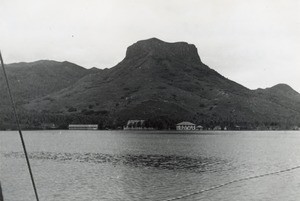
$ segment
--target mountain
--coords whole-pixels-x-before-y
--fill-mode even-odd
[[[284,84],[278,84],[274,86],[269,88],[263,89],[257,89],[257,92],[260,93],[264,93],[267,95],[274,97],[286,98],[290,100],[292,102],[300,102],[300,94],[289,86],[290,85]]]
[[[280,116],[282,120],[280,121],[284,121],[289,122],[289,121],[298,122],[300,107],[300,94],[293,89],[289,86],[285,84],[278,84],[274,86],[269,88],[263,89],[258,89],[254,91],[255,95],[257,95],[262,99],[272,103],[276,103],[275,107],[271,108],[269,108],[275,110],[272,112],[277,114],[277,116]],[[280,111],[279,108],[284,108]],[[280,119],[279,117],[277,118]]]
[[[69,86],[73,84],[81,78],[91,73],[90,71],[84,68],[72,63],[65,61],[66,62],[61,62],[45,60],[35,61],[37,62],[25,63],[25,62],[9,64],[5,66],[13,95],[16,103],[18,107],[18,109],[22,111],[22,104],[28,103],[34,99],[56,92]],[[0,124],[6,119],[11,121],[7,116],[7,114],[10,118],[11,113],[11,104],[8,97],[7,87],[3,76],[3,72],[1,69],[0,74],[0,91],[1,95],[0,102]]]
[[[218,124],[238,124],[250,127],[266,124],[278,125],[283,123],[300,124],[300,109],[299,94],[286,85],[279,85],[266,89],[251,90],[226,78],[202,63],[195,46],[184,42],[168,43],[155,38],[139,41],[128,48],[124,59],[114,67],[89,74],[84,76],[77,81],[61,89],[42,97],[38,97],[23,106],[26,110],[45,115],[53,115],[58,114],[68,116],[67,122],[95,122],[101,124],[105,121],[107,126],[114,127],[123,125],[129,119],[147,119],[158,124],[160,128],[167,128],[180,121],[186,120],[211,126]]]
[[[17,63],[6,65],[6,69],[10,84],[15,95],[18,99],[18,101],[23,102],[55,92],[75,83],[79,79],[88,74],[89,74],[89,70],[72,63],[66,61],[64,62],[50,61],[46,60],[43,60],[30,63]],[[1,94],[5,94],[7,89],[4,80],[3,76],[3,72],[0,73]]]

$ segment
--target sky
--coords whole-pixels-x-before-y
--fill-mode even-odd
[[[100,68],[109,68],[114,66],[125,57],[126,48],[137,41],[155,37],[168,42],[184,41],[196,45],[200,57],[203,62],[226,77],[251,89],[270,87],[279,83],[286,83],[300,93],[300,55],[300,0],[143,0],[21,0],[0,0],[0,47],[5,63],[24,62],[30,62],[43,59],[72,62],[87,68],[95,67]]]

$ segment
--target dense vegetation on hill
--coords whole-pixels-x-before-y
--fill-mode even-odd
[[[91,73],[91,71],[72,63],[68,62],[60,62],[54,61],[42,60],[37,62],[27,63],[23,62],[6,65],[6,70],[17,107],[20,113],[24,113],[23,105],[37,98],[45,96],[60,90],[69,86],[73,84],[81,78]],[[0,91],[1,95],[0,102],[0,128],[6,127],[3,125],[14,123],[13,117],[11,116],[12,112],[11,108],[11,104],[8,97],[7,87],[4,79],[2,69],[0,72]]]
[[[121,128],[128,119],[145,119],[148,126],[155,127],[161,129],[174,128],[176,123],[183,121],[190,121],[208,127],[220,126],[234,129],[237,125],[243,128],[250,129],[271,127],[284,129],[300,124],[300,94],[287,85],[281,84],[265,89],[250,90],[226,78],[202,63],[195,46],[184,42],[168,43],[155,38],[139,41],[128,48],[124,59],[113,68],[102,70],[87,70],[69,62],[40,61],[28,64],[20,63],[8,67],[20,110],[24,127],[37,127],[43,123],[55,123],[63,128],[70,123],[97,123],[102,128]],[[5,119],[2,114],[0,122],[7,122],[10,118],[7,113]],[[0,100],[5,103],[5,97]]]

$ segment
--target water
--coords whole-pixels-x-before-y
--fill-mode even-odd
[[[300,131],[282,131],[262,132],[258,131],[222,132],[207,132],[181,133],[177,132],[85,131],[26,131],[24,135],[41,201],[78,201],[121,200],[127,201],[146,200],[159,201],[204,189],[233,180],[266,173],[300,165]],[[289,172],[231,184],[215,190],[192,196],[181,200],[203,200],[207,201],[218,200],[230,201],[235,200],[261,200],[284,201],[300,200],[300,168]],[[30,201],[35,199],[17,131],[8,132],[0,132],[0,175],[5,201]]]

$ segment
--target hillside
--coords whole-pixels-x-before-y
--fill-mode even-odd
[[[6,69],[10,84],[13,95],[19,110],[22,110],[22,105],[28,103],[32,100],[58,91],[67,87],[73,84],[81,78],[86,75],[92,73],[91,71],[69,62],[61,62],[45,60],[41,60],[36,62],[24,63],[26,62],[10,64],[6,65]],[[8,120],[11,119],[6,117],[11,115],[11,103],[9,102],[6,84],[3,76],[3,72],[0,70],[0,91],[1,95],[0,104],[0,122],[4,122],[3,118]]]
[[[260,89],[254,90],[254,96],[258,96],[261,99],[274,104],[276,105],[269,109],[274,111],[269,111],[274,114],[276,119],[273,121],[281,121],[289,123],[289,122],[293,122],[296,124],[300,123],[299,122],[300,100],[300,94],[293,89],[289,86],[285,84],[278,84],[274,86],[269,88],[264,89]]]
[[[75,83],[79,79],[88,74],[90,71],[77,65],[69,62],[61,62],[42,60],[30,63],[17,63],[6,65],[6,69],[12,89],[17,99],[22,102],[46,95],[53,92],[58,91],[66,87]],[[6,90],[6,86],[4,83],[3,72],[0,73],[1,94],[4,94]]]
[[[124,59],[114,67],[90,74],[83,77],[76,82],[59,91],[35,99],[24,106],[27,111],[33,111],[38,114],[51,116],[58,114],[68,116],[65,122],[94,122],[111,127],[121,126],[129,119],[147,119],[161,123],[160,128],[166,128],[172,126],[177,122],[186,120],[208,125],[219,124],[241,124],[249,126],[256,126],[262,124],[300,124],[300,113],[299,94],[291,89],[287,90],[281,85],[266,89],[250,90],[226,78],[202,63],[195,46],[184,42],[168,43],[155,38],[139,41],[128,48]]]

